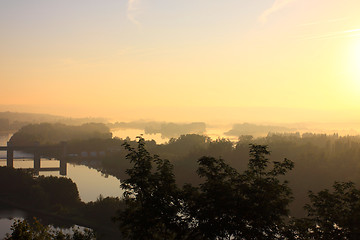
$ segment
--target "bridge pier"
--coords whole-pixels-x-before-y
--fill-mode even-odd
[[[67,152],[67,143],[63,141],[62,143],[61,141],[62,151],[62,156],[60,158],[60,175],[65,176],[67,175],[67,164],[66,160]]]
[[[34,166],[35,174],[39,174],[40,168],[40,164],[41,166],[40,162],[41,156],[39,152],[37,151],[35,151],[34,154]]]
[[[65,176],[67,175],[67,163],[65,159],[60,159],[60,175]]]
[[[9,167],[14,167],[14,151],[23,150],[27,151],[28,152],[32,152],[34,155],[34,170],[36,175],[39,175],[40,170],[41,171],[59,171],[60,175],[66,176],[67,174],[67,147],[66,142],[62,142],[60,146],[39,146],[40,144],[39,143],[35,143],[35,145],[29,146],[15,146],[8,142],[6,146],[0,146],[0,151],[7,151],[7,159],[6,166]],[[61,151],[59,157],[60,166],[55,168],[41,168],[41,153],[45,152],[50,149],[62,150]]]
[[[7,167],[13,167],[13,165],[14,151],[11,147],[10,148],[8,143],[7,154]]]

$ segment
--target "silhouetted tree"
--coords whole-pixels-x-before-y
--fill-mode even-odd
[[[125,191],[124,196],[126,206],[124,210],[119,212],[115,220],[120,222],[120,229],[123,235],[131,239],[143,240],[148,239],[174,239],[178,236],[181,217],[178,213],[181,206],[179,199],[179,191],[175,183],[175,179],[172,170],[172,166],[168,160],[161,160],[158,156],[150,154],[145,148],[145,140],[140,137],[137,148],[133,148],[127,143],[123,144],[130,153],[125,157],[133,164],[132,168],[126,171],[130,178],[124,180],[121,186]]]
[[[237,194],[242,184],[241,177],[237,171],[226,164],[224,160],[211,157],[203,157],[198,160],[199,166],[197,172],[199,176],[206,179],[199,187],[194,187],[190,185],[185,185],[183,190],[185,201],[184,208],[185,215],[189,224],[189,231],[193,239],[228,239],[229,236],[234,235],[235,230],[238,226],[235,218],[240,207],[238,203],[242,201]]]
[[[60,204],[64,206],[77,206],[81,202],[78,190],[76,184],[71,180],[67,178],[51,176],[46,177],[40,176],[35,179],[36,184],[40,186],[47,195],[47,199],[49,203],[54,204]]]
[[[248,170],[245,171],[244,176],[247,188],[245,192],[245,198],[249,203],[246,209],[247,211],[247,225],[251,227],[247,228],[249,236],[256,239],[274,239],[281,238],[282,232],[284,225],[284,217],[288,217],[289,212],[288,207],[289,204],[292,200],[292,193],[287,181],[280,181],[279,176],[284,175],[295,166],[291,160],[285,158],[283,161],[276,161],[270,162],[267,157],[270,153],[267,148],[267,146],[250,144],[250,157],[248,165]]]
[[[350,240],[360,239],[360,190],[355,188],[354,182],[335,182],[333,186],[333,192],[331,192],[327,189],[321,191],[316,194],[310,191],[309,193],[310,203],[305,206],[309,217],[297,220],[295,220],[294,229],[293,231],[298,234],[298,238],[305,239],[325,239],[329,240],[336,239],[352,239]]]
[[[185,204],[185,211],[191,231],[198,239],[275,239],[283,237],[283,231],[285,230],[284,219],[288,214],[288,205],[292,199],[291,195],[291,191],[286,181],[282,182],[277,178],[281,175],[284,175],[287,171],[292,169],[294,165],[290,160],[286,159],[280,162],[272,162],[272,167],[270,168],[270,163],[266,156],[270,154],[266,146],[258,145],[250,145],[250,159],[248,165],[248,169],[242,173],[226,164],[223,159],[216,159],[212,157],[202,157],[198,162],[199,164],[198,175],[205,180],[199,187],[193,187],[187,184],[184,188]]]
[[[11,227],[12,233],[6,236],[4,240],[95,240],[96,237],[93,231],[86,229],[83,232],[75,228],[72,229],[73,234],[65,234],[61,231],[52,229],[48,226],[43,225],[35,218],[34,221],[30,223],[26,220],[16,220]]]

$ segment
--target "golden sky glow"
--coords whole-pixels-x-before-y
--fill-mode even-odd
[[[203,0],[181,1],[155,0],[119,0],[99,1],[95,0],[59,1],[35,0],[0,0],[0,70],[1,92],[0,110],[36,111],[71,116],[102,116],[128,120],[138,118],[173,120],[204,120],[221,118],[213,111],[226,112],[223,116],[232,121],[262,121],[264,113],[269,114],[273,111],[276,116],[268,116],[267,119],[278,121],[302,121],[343,120],[360,121],[360,0],[264,0],[260,1],[246,0],[207,1]],[[300,114],[289,116],[289,109]]]

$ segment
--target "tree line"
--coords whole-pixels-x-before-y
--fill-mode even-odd
[[[49,176],[39,176],[35,177],[33,171],[29,170],[0,167],[0,201],[2,208],[11,208],[21,209],[33,215],[40,217],[41,223],[32,220],[30,216],[22,221],[14,222],[13,229],[12,239],[28,240],[33,239],[71,239],[71,236],[62,236],[60,232],[52,231],[47,227],[42,226],[50,224],[63,228],[69,228],[75,224],[93,229],[100,239],[108,239],[119,238],[121,235],[116,226],[111,219],[114,215],[115,209],[122,208],[123,204],[121,198],[109,197],[105,198],[101,196],[94,202],[85,203],[81,201],[76,184],[69,178]],[[83,239],[94,239],[93,233],[90,233],[85,235],[92,238]],[[54,238],[58,235],[65,238]],[[79,231],[77,237],[82,237]],[[44,236],[54,236],[48,238]],[[43,236],[38,238],[35,236]],[[84,238],[76,238],[80,240]]]
[[[309,201],[308,190],[319,191],[325,188],[331,188],[334,180],[344,182],[351,181],[360,185],[360,136],[344,136],[306,133],[308,134],[271,134],[266,137],[254,138],[250,135],[240,136],[238,141],[234,142],[227,139],[219,139],[213,140],[206,136],[194,134],[183,135],[178,138],[174,138],[164,144],[158,144],[154,141],[146,141],[146,149],[150,152],[169,160],[173,165],[176,182],[181,185],[188,183],[196,185],[202,182],[196,171],[198,165],[197,160],[203,156],[212,156],[225,159],[229,165],[239,171],[246,169],[247,165],[249,144],[267,145],[271,151],[270,160],[282,159],[286,157],[292,160],[297,166],[283,178],[289,181],[289,185],[293,191],[294,200],[290,205],[291,214],[299,218],[307,215],[302,206]],[[96,159],[99,163],[96,168],[104,173],[113,175],[121,180],[126,178],[125,169],[131,167],[125,157],[127,153],[120,149],[125,140],[113,138],[109,140],[93,140],[91,144],[106,150],[107,146],[118,151],[111,151],[104,157]],[[133,148],[138,144],[134,141],[126,140]],[[82,143],[86,146],[86,140]],[[80,142],[77,146],[81,146]]]
[[[198,165],[197,173],[202,181],[197,187],[187,183],[180,189],[176,183],[172,164],[156,155],[152,155],[146,150],[144,138],[140,138],[136,147],[132,147],[128,142],[123,145],[129,152],[126,157],[132,164],[132,168],[125,170],[129,177],[123,181],[125,209],[119,211],[115,220],[119,222],[120,231],[129,239],[269,239],[360,239],[360,192],[352,182],[334,183],[332,193],[328,190],[323,190],[318,193],[309,192],[310,202],[305,207],[308,214],[306,218],[290,218],[288,206],[292,199],[292,193],[287,181],[280,178],[294,168],[294,163],[286,158],[281,161],[271,161],[267,158],[270,154],[267,146],[251,144],[249,152],[250,157],[246,169],[240,172],[226,163],[223,159],[204,156],[197,161]]]
[[[271,152],[270,160],[287,157],[296,163],[296,168],[285,177],[293,191],[294,200],[290,205],[291,213],[298,218],[307,215],[302,206],[308,201],[308,190],[318,191],[332,186],[333,180],[344,181],[352,181],[360,185],[360,164],[358,160],[360,156],[360,136],[346,136],[306,133],[287,133],[285,134],[269,134],[265,137],[254,138],[250,135],[243,135],[235,142],[228,139],[219,139],[213,140],[206,136],[195,134],[182,135],[177,138],[173,138],[164,144],[158,144],[154,141],[146,141],[146,146],[149,152],[162,156],[173,164],[177,183],[181,185],[187,183],[198,184],[202,181],[196,173],[197,165],[196,160],[203,156],[211,156],[224,158],[230,166],[240,171],[247,167],[248,143],[270,146]],[[78,157],[82,151],[97,151],[107,154],[93,159],[91,167],[108,174],[114,175],[121,180],[126,177],[125,169],[129,167],[129,163],[125,158],[126,154],[123,150],[121,145],[126,141],[134,147],[137,143],[128,139],[111,138],[110,130],[102,125],[86,129],[86,134],[76,134],[81,132],[68,127],[58,129],[55,125],[43,124],[35,124],[21,130],[10,141],[15,144],[25,142],[29,139],[45,144],[68,140],[67,151]],[[74,163],[85,164],[91,164],[81,161],[84,159],[74,157],[68,159]],[[57,152],[45,154],[50,157],[56,157]]]
[[[280,161],[270,157],[270,148],[266,145],[245,143],[248,151],[248,159],[245,167],[238,169],[229,164],[225,158],[206,155],[197,158],[195,172],[200,180],[196,183],[181,184],[176,179],[174,163],[150,153],[148,144],[153,147],[158,147],[140,137],[137,142],[122,142],[125,149],[125,159],[128,163],[125,177],[123,177],[121,186],[125,191],[122,199],[100,198],[95,202],[84,204],[79,200],[76,188],[70,179],[62,180],[55,178],[33,178],[22,171],[8,168],[0,168],[2,181],[0,183],[9,182],[16,185],[3,184],[6,190],[8,199],[23,199],[17,202],[27,205],[26,196],[41,207],[62,215],[73,216],[72,221],[77,222],[80,218],[96,221],[101,225],[110,225],[112,220],[116,222],[122,236],[127,239],[268,239],[360,239],[360,192],[352,182],[333,182],[332,190],[324,189],[308,192],[309,202],[303,206],[306,212],[306,217],[294,217],[289,208],[290,204],[294,199],[291,183],[287,181],[289,175],[298,167],[296,163],[286,158]],[[222,145],[234,151],[227,140],[208,141],[205,137],[194,135],[194,140],[200,140],[215,149]],[[191,147],[187,140],[184,147]],[[57,191],[51,188],[57,184]],[[183,141],[186,137],[170,144],[174,144],[178,141]],[[68,197],[59,195],[67,193]],[[237,145],[235,149],[243,145]]]

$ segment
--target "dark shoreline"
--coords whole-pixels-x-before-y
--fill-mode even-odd
[[[8,130],[10,131],[2,130],[0,132],[0,136],[3,135],[8,135],[13,134],[18,130],[10,130],[12,131]]]
[[[85,220],[78,216],[78,217],[74,216],[74,217],[60,215],[52,213],[51,212],[24,206],[24,205],[16,203],[10,200],[7,200],[0,196],[0,201],[1,209],[17,209],[22,211],[29,215],[28,217],[35,217],[42,221],[45,225],[53,225],[60,228],[70,228],[76,225],[87,228],[92,229],[99,235],[99,239],[119,239],[120,232],[116,231],[111,227],[95,225],[95,224]]]

